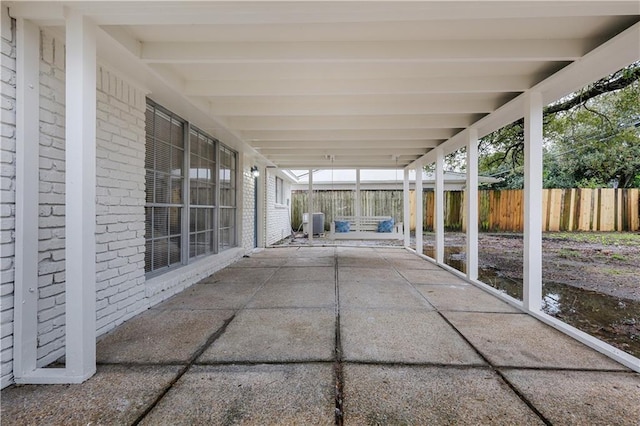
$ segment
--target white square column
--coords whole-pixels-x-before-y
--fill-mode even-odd
[[[478,277],[478,133],[476,128],[470,128],[468,131],[468,140],[466,150],[467,169],[466,174],[465,208],[466,218],[466,262],[467,278],[475,281]]]
[[[361,231],[360,227],[361,221],[361,191],[360,189],[361,185],[360,181],[361,177],[360,170],[358,167],[356,170],[356,183],[355,206],[355,215],[356,217],[355,228],[356,233]]]
[[[442,149],[436,147],[435,180],[435,209],[434,220],[435,242],[435,261],[440,264],[443,263],[444,255],[444,170],[444,157]]]
[[[256,195],[255,193],[257,208],[256,218],[257,222],[256,226],[257,234],[257,248],[264,248],[266,240],[265,233],[266,235],[267,211],[266,207],[267,179],[267,169],[262,166],[259,175],[255,180],[255,187]]]
[[[423,215],[423,195],[422,172],[423,168],[421,164],[417,164],[415,170],[416,174],[415,181],[416,207],[416,227],[415,231],[416,247],[416,251],[419,255],[424,253],[423,244],[423,226],[424,222]]]
[[[16,37],[17,46],[16,63],[17,70],[16,77],[16,211],[15,247],[14,332],[14,376],[17,383],[30,383],[25,378],[36,370],[37,344],[38,286],[38,228],[39,196],[39,115],[35,112],[39,111],[39,91],[40,28],[24,18],[18,18]]]
[[[96,372],[96,240],[95,236],[96,222],[96,25],[87,18],[75,10],[66,10],[66,197],[66,338],[66,374],[71,382],[82,382]]]
[[[307,226],[308,228],[308,238],[309,242],[313,242],[313,205],[314,201],[313,192],[313,170],[309,168],[308,192],[308,222]]]
[[[541,212],[542,204],[543,140],[543,110],[542,97],[540,93],[534,92],[528,94],[525,102],[524,123],[524,158],[525,162],[524,177],[524,246],[523,305],[526,310],[538,312],[541,308],[542,290],[542,216]]]
[[[410,247],[410,196],[409,173],[409,169],[405,167],[404,171],[403,188],[403,205],[404,237],[404,247]]]

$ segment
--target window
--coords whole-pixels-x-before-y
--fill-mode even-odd
[[[146,114],[146,154],[145,158],[146,180],[145,228],[146,234],[145,273],[156,274],[175,266],[188,263],[189,259],[210,254],[236,246],[236,180],[237,154],[211,137],[155,103],[148,100]]]
[[[193,127],[190,131],[190,160],[189,177],[190,199],[189,242],[189,258],[215,252],[215,231],[214,217],[215,207],[216,141]]]
[[[284,204],[283,182],[282,178],[276,177],[275,180],[275,203],[278,204]]]
[[[146,153],[145,158],[146,180],[146,196],[145,215],[146,241],[145,272],[152,272],[181,262],[181,250],[182,244],[181,237],[183,201],[184,139],[184,122],[170,113],[154,105],[148,105],[146,112]]]
[[[220,186],[220,204],[219,235],[219,248],[221,251],[227,249],[236,245],[235,236],[236,198],[236,154],[224,146],[220,146],[220,166],[219,170]]]

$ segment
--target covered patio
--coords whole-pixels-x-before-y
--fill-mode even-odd
[[[637,424],[640,414],[640,359],[542,312],[541,238],[543,107],[640,59],[640,3],[629,0],[566,2],[218,2],[74,1],[8,2],[2,6],[3,111],[2,224],[2,420],[10,424],[108,423],[129,424],[405,424]],[[422,225],[418,225],[413,250],[408,226],[404,228],[403,247],[323,247],[310,235],[309,247],[266,248],[290,231],[289,202],[283,195],[283,176],[288,169],[354,169],[359,193],[360,170],[394,168],[403,179],[403,219],[409,224],[409,187],[422,188],[422,169],[435,166],[435,245],[433,259],[423,255]],[[524,124],[524,216],[523,299],[515,300],[478,281],[478,140],[521,118]],[[444,265],[444,157],[463,148],[466,152],[466,273]],[[416,191],[415,223],[423,224],[422,191]],[[312,176],[308,182],[310,214],[314,214]]]
[[[29,385],[5,389],[2,394],[2,420],[8,424],[441,424],[603,424],[636,425],[640,414],[640,382],[636,373],[403,248],[291,247],[266,249],[241,260],[113,330],[97,342],[97,374],[81,385]]]

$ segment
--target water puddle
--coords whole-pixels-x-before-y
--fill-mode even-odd
[[[543,311],[632,355],[640,358],[640,301],[629,300],[554,282],[543,282]],[[488,269],[479,269],[479,280],[517,299],[522,300],[523,286],[521,281],[502,276],[498,270]],[[462,272],[466,271],[464,247],[449,246],[445,248],[444,259],[446,264]],[[425,254],[431,257],[435,256],[433,247],[425,247]]]

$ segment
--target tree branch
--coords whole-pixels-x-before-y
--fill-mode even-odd
[[[597,81],[581,90],[562,100],[543,109],[543,120],[547,120],[553,115],[560,112],[573,110],[576,107],[581,106],[604,119],[612,126],[610,119],[605,115],[587,106],[586,102],[591,99],[606,93],[622,89],[632,84],[640,79],[640,62],[637,62],[615,73]],[[490,162],[493,164],[506,162],[509,157],[513,168],[517,167],[519,154],[523,152],[524,148],[524,117],[503,128],[504,129],[512,128],[514,132],[507,136],[509,141],[504,148],[504,153]],[[486,137],[481,139],[480,146],[485,142],[490,145],[496,141]]]
[[[636,81],[640,78],[640,63],[636,63],[612,75],[599,80],[577,93],[570,98],[558,103],[550,105],[544,109],[544,114],[553,114],[559,112],[568,110],[583,104],[588,100],[602,94],[617,90],[623,89]]]

